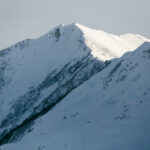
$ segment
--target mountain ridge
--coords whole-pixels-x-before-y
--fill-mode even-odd
[[[124,40],[117,36],[106,33],[102,31],[93,30],[78,24],[72,24],[67,26],[60,25],[52,30],[52,31],[37,39],[33,40],[27,40],[19,43],[7,49],[0,51],[0,68],[1,72],[0,77],[0,105],[1,103],[0,110],[1,114],[0,121],[0,145],[11,142],[16,142],[20,136],[30,128],[27,126],[27,129],[21,128],[26,125],[31,124],[40,117],[40,118],[66,97],[76,89],[78,89],[84,82],[88,82],[92,77],[94,78],[95,74],[101,74],[111,65],[117,63],[107,77],[102,77],[105,79],[99,82],[104,84],[102,91],[107,88],[112,81],[112,77],[119,78],[115,80],[121,81],[127,78],[126,70],[130,69],[122,69],[122,72],[116,76],[115,73],[122,64],[123,60],[116,62],[120,56],[129,51],[132,51],[125,55],[134,55],[133,47],[138,47],[141,43],[145,43],[137,49],[142,54],[140,59],[147,60],[149,52],[145,52],[145,57],[143,51],[149,49],[149,40],[138,36],[129,35],[123,37],[127,40]],[[136,63],[131,63],[129,68],[133,69],[137,67]],[[120,119],[125,116],[119,116]],[[126,45],[130,46],[127,49]],[[22,134],[19,134],[21,130]]]

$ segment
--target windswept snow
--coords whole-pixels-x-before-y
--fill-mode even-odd
[[[149,39],[146,39],[146,38],[136,34],[128,34],[119,36],[111,34],[104,32],[105,31],[91,29],[87,27],[77,24],[76,24],[83,32],[84,37],[87,45],[91,48],[91,53],[96,57],[103,61],[112,59],[113,58],[121,57],[125,52],[132,51],[134,50],[146,41],[150,41]]]

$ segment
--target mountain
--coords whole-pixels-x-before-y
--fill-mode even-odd
[[[135,34],[129,34],[118,36],[107,33],[103,31],[95,30],[88,28],[78,24],[72,24],[70,25],[59,25],[51,31],[37,39],[32,40],[28,39],[6,49],[0,51],[0,143],[1,147],[7,150],[16,150],[25,149],[32,150],[67,149],[71,150],[80,149],[85,150],[90,149],[94,150],[102,148],[102,150],[117,149],[129,150],[138,149],[148,150],[150,146],[148,141],[149,137],[149,130],[150,121],[149,117],[150,111],[149,99],[150,95],[150,71],[149,67],[150,63],[150,40]]]

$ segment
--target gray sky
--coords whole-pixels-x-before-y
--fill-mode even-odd
[[[59,24],[69,24],[75,22],[97,29],[100,29],[110,33],[116,34],[131,33],[137,33],[150,38],[150,0],[0,0],[0,49],[10,46],[10,45],[25,39],[28,38],[35,38],[49,31],[54,27]]]

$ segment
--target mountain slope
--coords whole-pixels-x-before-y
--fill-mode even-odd
[[[50,32],[38,39],[32,40],[26,40],[15,45],[7,49],[0,51],[0,71],[1,69],[0,78],[0,110],[1,114],[0,119],[0,144],[17,141],[24,132],[29,129],[32,128],[34,121],[49,111],[59,102],[64,99],[67,95],[86,81],[90,79],[96,73],[105,71],[115,60],[110,60],[119,57],[127,51],[131,51],[143,43],[150,40],[138,35],[129,35],[117,36],[106,33],[102,31],[93,30],[78,24],[72,24],[65,26],[60,25]],[[108,87],[111,79],[107,78],[105,82],[104,89]],[[115,67],[117,68],[122,64],[120,63]],[[120,76],[121,80],[126,76]]]
[[[99,73],[95,75],[89,80],[77,88],[60,102],[57,106],[42,117],[36,120],[33,126],[29,128],[24,137],[20,139],[20,142],[3,146],[7,150],[40,150],[46,150],[53,149],[57,150],[62,149],[69,149],[73,150],[80,149],[84,150],[91,149],[97,149],[101,148],[103,150],[117,149],[128,150],[149,150],[150,146],[149,142],[150,134],[149,135],[150,127],[150,120],[149,116],[150,112],[150,103],[149,99],[150,95],[150,82],[149,78],[150,74],[150,43],[145,43],[135,51],[126,54],[121,58],[113,60],[109,66]]]

